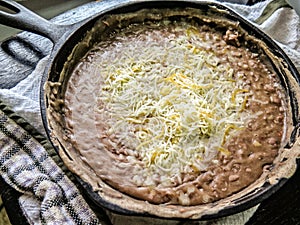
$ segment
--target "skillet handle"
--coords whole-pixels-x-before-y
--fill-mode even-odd
[[[72,25],[59,25],[52,23],[33,12],[20,4],[14,1],[10,0],[0,0],[0,6],[2,6],[2,10],[0,7],[0,24],[6,25],[12,27],[23,30],[32,32],[43,36],[51,40],[54,44],[65,35]],[[6,11],[3,10],[6,9]]]

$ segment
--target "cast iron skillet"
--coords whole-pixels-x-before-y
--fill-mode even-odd
[[[70,25],[58,25],[50,22],[42,18],[14,1],[8,0],[0,0],[0,6],[9,9],[6,11],[0,11],[0,23],[6,25],[20,29],[30,31],[41,35],[50,39],[54,44],[49,60],[48,64],[43,75],[40,91],[41,91],[41,111],[44,125],[49,138],[51,140],[49,125],[47,121],[46,110],[49,102],[44,97],[44,84],[48,81],[54,82],[58,80],[65,63],[74,46],[83,39],[87,31],[89,31],[100,17],[107,13],[120,13],[129,12],[145,8],[165,7],[169,8],[176,7],[191,7],[205,9],[216,7],[224,12],[224,17],[235,21],[239,21],[240,25],[252,35],[264,41],[272,53],[282,59],[296,82],[299,84],[299,76],[298,72],[293,64],[287,56],[271,38],[234,12],[221,4],[215,3],[189,0],[171,1],[147,0],[149,1],[123,0],[105,1],[98,3],[103,5],[102,10],[83,21]],[[260,188],[237,200],[231,205],[214,214],[203,215],[200,219],[212,219],[240,212],[254,206],[270,196],[280,188],[287,180],[287,177],[279,181],[276,185],[271,185],[267,183]],[[99,206],[119,214],[144,216],[147,214],[134,212],[108,202],[99,197],[97,193],[93,192],[90,186],[78,178],[78,180],[84,187],[91,199]],[[294,92],[289,89],[289,84],[283,80],[284,85],[289,95],[293,116],[292,120],[295,128],[291,136],[290,145],[292,146],[298,136],[299,120],[298,103]],[[57,146],[53,147],[58,151]],[[90,49],[87,47],[86,52]],[[277,72],[283,73],[281,70]]]

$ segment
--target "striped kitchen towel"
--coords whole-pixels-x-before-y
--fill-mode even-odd
[[[27,218],[30,224],[55,224],[59,225],[66,224],[82,224],[93,225],[100,224],[98,219],[94,213],[90,208],[76,187],[61,168],[50,156],[43,146],[30,134],[22,127],[27,126],[31,126],[13,113],[9,111],[5,105],[0,103],[0,174],[9,185],[26,196],[31,198],[31,201],[34,206]],[[46,142],[41,136],[40,140]],[[19,121],[21,125],[14,122]]]

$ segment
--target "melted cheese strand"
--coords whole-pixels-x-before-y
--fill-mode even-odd
[[[193,26],[188,28],[177,28],[177,37],[169,36],[170,41],[160,43],[148,42],[146,46],[137,40],[130,42],[130,45],[122,45],[122,53],[111,65],[104,68],[101,74],[104,78],[102,91],[99,95],[99,99],[105,107],[104,113],[107,113],[107,123],[111,128],[111,132],[116,134],[121,144],[136,152],[145,166],[140,174],[160,174],[163,185],[170,185],[170,179],[186,173],[204,171],[219,151],[227,155],[231,153],[223,147],[231,133],[241,128],[244,124],[244,116],[241,112],[245,106],[249,93],[233,77],[234,71],[226,64],[219,64],[219,59],[211,52],[201,47],[203,41]],[[145,179],[144,184],[153,184]]]

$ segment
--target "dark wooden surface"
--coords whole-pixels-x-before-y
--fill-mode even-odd
[[[34,69],[39,60],[51,52],[52,44],[49,40],[37,35],[26,32],[23,32],[16,37],[12,37],[1,43],[0,52],[0,88],[10,88],[14,86],[29,75]],[[283,187],[267,199],[268,200],[263,201],[254,215],[246,225],[271,225],[275,224],[292,225],[300,225],[300,170],[298,169],[295,175],[287,181]],[[18,225],[27,224],[26,220],[22,216],[20,209],[18,209],[17,199],[18,193],[13,190],[0,179],[1,186],[1,193],[6,209],[13,225]],[[92,13],[93,3],[90,5],[85,5],[62,15],[55,19],[57,21],[69,22],[71,15],[76,20],[83,19],[87,14]],[[249,3],[255,2],[255,0],[250,0]]]

